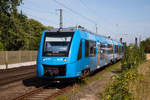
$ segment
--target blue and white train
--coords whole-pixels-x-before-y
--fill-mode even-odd
[[[102,67],[108,64],[116,61],[122,58],[123,54],[123,44],[115,41],[106,37],[95,34],[89,32],[84,29],[74,28],[64,28],[62,29],[57,29],[45,30],[42,35],[40,45],[38,52],[37,63],[37,76],[40,78],[57,79],[78,78],[85,76],[86,74]]]

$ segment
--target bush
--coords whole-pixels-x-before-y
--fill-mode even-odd
[[[143,48],[145,53],[150,53],[150,38],[146,38],[148,39],[142,41],[141,44]]]
[[[110,83],[107,87],[103,95],[103,99],[101,100],[134,100],[134,98],[129,90],[129,85],[131,80],[132,81],[136,80],[136,79],[138,75],[136,69],[140,63],[142,63],[145,59],[144,48],[143,50],[142,46],[138,47],[137,45],[132,45],[132,44],[127,47],[128,46],[125,46],[125,50],[123,59],[121,61],[122,65],[121,66],[121,74],[117,75],[114,75],[111,79]]]
[[[3,49],[3,45],[0,41],[0,51],[4,50]]]
[[[131,44],[127,47],[126,45],[125,48],[124,57],[123,58],[121,62],[122,62],[122,71],[125,71],[126,70],[135,68],[141,63],[145,60],[145,55],[144,50],[141,45],[139,48],[137,45],[133,45]]]
[[[128,72],[124,72],[119,75],[116,75],[112,77],[110,83],[107,88],[106,87],[105,93],[102,100],[134,100],[133,96],[132,95],[129,91],[129,81],[132,81],[136,79],[137,74],[131,70],[126,71]]]

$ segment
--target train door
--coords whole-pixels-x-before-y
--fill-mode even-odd
[[[76,67],[77,72],[80,73],[83,68],[83,62],[82,64],[83,60],[82,57],[83,59],[83,52],[82,54],[83,50],[83,44],[82,46],[83,43],[82,42],[84,41],[80,40],[80,43],[78,51],[77,59],[78,63],[78,67]]]
[[[96,43],[97,53],[97,68],[100,68],[100,42],[98,42]]]

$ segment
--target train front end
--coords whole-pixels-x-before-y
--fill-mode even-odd
[[[70,72],[74,70],[75,70],[71,64],[70,65],[71,61],[69,55],[71,51],[70,49],[72,40],[74,35],[74,31],[61,31],[58,29],[54,29],[49,31],[44,31],[42,35],[41,41],[38,53],[37,62],[37,76],[40,78],[57,79],[68,78],[72,77],[76,77],[76,76],[72,74],[73,75],[66,74],[70,71]],[[68,68],[71,69],[73,69],[72,70],[68,70]],[[74,73],[73,71],[72,73]]]

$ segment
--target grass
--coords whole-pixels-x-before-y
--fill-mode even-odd
[[[146,61],[145,63],[141,64],[138,68],[138,73],[140,77],[138,78],[137,79],[135,82],[131,82],[130,86],[130,90],[132,93],[135,99],[136,100],[149,100],[150,98],[150,84],[149,86],[150,82],[150,61]]]
[[[112,71],[120,65],[121,65],[121,62],[120,61],[114,64],[109,67],[107,67],[105,71],[108,72]]]
[[[55,100],[67,100],[68,97],[71,96],[72,93],[67,93],[67,94],[56,97]]]
[[[105,91],[99,94],[102,98],[102,100],[150,100],[150,82],[150,61],[145,61],[136,68],[134,69],[130,69],[117,75],[117,76],[112,77],[109,84],[106,87]]]
[[[84,78],[82,82],[78,84],[74,84],[77,85],[75,89],[74,89],[70,92],[66,93],[55,98],[55,100],[69,100],[67,99],[73,95],[73,93],[76,93],[80,91],[80,89],[93,82],[100,79],[105,79],[106,74],[105,76],[105,74],[112,71],[117,68],[118,68],[121,63],[119,62],[117,62],[117,63],[106,67],[103,71],[104,71],[104,74],[99,73],[95,73],[95,75],[92,75],[91,77],[91,75],[85,78]]]
[[[104,71],[104,74],[98,74],[94,76],[90,77],[87,77],[84,79],[87,84],[91,84],[90,83],[99,79],[104,79],[105,78],[105,74],[106,72],[110,72],[117,68],[118,68],[118,66],[122,63],[118,62],[114,64],[106,67],[103,71]]]

